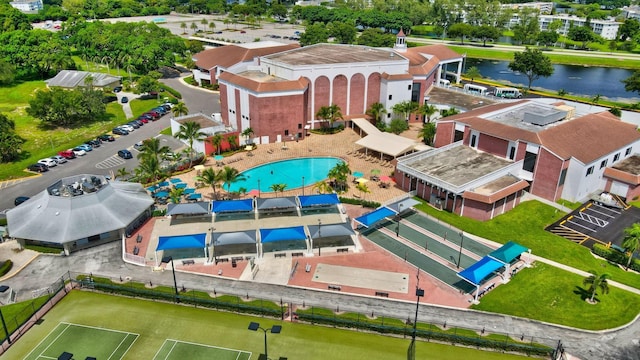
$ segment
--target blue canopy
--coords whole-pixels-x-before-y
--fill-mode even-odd
[[[268,229],[260,229],[260,234],[261,242],[265,243],[283,241],[302,240],[306,240],[306,235],[303,226],[299,226],[295,227],[282,228]]]
[[[486,256],[481,259],[466,269],[456,274],[471,283],[477,286],[489,275],[504,265],[502,263],[488,256]]]
[[[385,207],[381,207],[374,211],[363,215],[354,220],[359,223],[365,226],[365,227],[369,227],[379,221],[387,217],[392,216],[397,213],[392,210]]]
[[[195,234],[172,236],[160,236],[159,238],[158,245],[155,251],[164,250],[187,248],[204,248],[206,241],[206,233],[202,233],[200,234]]]
[[[230,212],[249,211],[253,211],[253,199],[245,199],[243,200],[233,200],[217,201],[213,201],[213,213]]]
[[[319,195],[298,196],[301,207],[307,207],[323,205],[333,205],[341,203],[338,198],[337,194],[317,194]]]
[[[490,253],[489,256],[505,264],[509,264],[513,260],[519,256],[524,252],[529,250],[525,247],[512,241],[508,241],[505,245]]]

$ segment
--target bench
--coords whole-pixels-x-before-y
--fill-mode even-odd
[[[337,248],[337,253],[345,253],[349,251],[349,249],[347,248],[339,248],[338,250]]]
[[[139,248],[136,246],[134,246],[133,253],[134,255],[138,255],[139,253]]]
[[[328,285],[328,289],[331,290],[341,291],[341,286],[339,285]]]
[[[195,264],[195,261],[192,259],[188,260],[182,260],[182,264],[185,265],[191,265]]]
[[[375,294],[377,296],[384,297],[388,298],[389,296],[390,295],[386,292],[384,292],[376,291]]]
[[[215,260],[216,264],[220,262],[229,262],[229,259],[227,258],[220,258]]]
[[[304,256],[304,253],[302,252],[296,252],[291,254],[293,258],[294,257],[299,257]]]
[[[141,243],[143,239],[142,235],[138,234],[136,238],[136,243]]]
[[[311,265],[309,264],[308,263],[305,267],[305,272],[310,272],[311,270]]]
[[[245,259],[241,256],[239,257],[232,257],[232,261],[235,261],[236,262],[244,260]]]
[[[275,259],[276,258],[280,258],[285,257],[288,255],[285,253],[278,253],[274,254]]]

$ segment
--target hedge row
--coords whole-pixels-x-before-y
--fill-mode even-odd
[[[381,206],[381,204],[377,202],[351,198],[339,197],[340,202],[343,203],[355,205],[360,205],[367,208],[377,208]]]
[[[4,276],[5,275],[12,269],[13,264],[11,260],[6,260],[0,267],[0,277]]]
[[[621,265],[626,267],[629,260],[629,256],[615,249],[609,248],[603,245],[599,244],[594,244],[592,248],[593,253],[610,261]],[[640,261],[634,258],[631,262],[629,266],[630,269],[640,272]]]

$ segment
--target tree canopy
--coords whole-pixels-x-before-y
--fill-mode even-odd
[[[547,77],[553,75],[554,69],[549,58],[538,49],[533,49],[528,47],[522,52],[518,52],[514,53],[514,60],[508,64],[509,69],[520,72],[526,75],[528,79],[528,89],[531,89],[533,81],[541,77]]]
[[[9,162],[17,160],[19,158],[21,151],[21,146],[27,141],[15,133],[15,122],[3,114],[0,114],[0,162]]]
[[[301,46],[307,46],[315,44],[327,42],[329,35],[327,28],[323,24],[319,23],[315,23],[306,27],[304,32],[300,35],[300,39],[299,41]]]
[[[95,90],[90,88],[71,90],[64,90],[60,88],[53,88],[51,89],[39,90],[29,102],[29,106],[26,110],[27,114],[39,119],[44,126],[53,127],[72,127],[81,125],[92,122],[96,120],[103,119],[106,113],[106,107],[103,101],[104,93],[100,90]]]

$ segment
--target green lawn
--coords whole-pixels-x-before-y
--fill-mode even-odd
[[[626,272],[618,267],[593,257],[589,249],[558,236],[545,231],[544,228],[564,216],[563,212],[537,201],[525,201],[512,210],[489,221],[483,222],[463,217],[444,211],[439,211],[430,206],[420,199],[415,198],[423,204],[415,206],[416,208],[457,227],[465,231],[503,244],[511,240],[532,249],[533,254],[556,261],[569,266],[586,271],[596,270],[610,274],[612,280],[640,289],[640,275],[630,272]]]
[[[640,297],[632,293],[610,286],[610,293],[602,295],[599,290],[597,298],[600,302],[594,306],[584,301],[586,290],[582,283],[583,277],[537,261],[532,268],[526,268],[517,273],[509,283],[498,286],[482,298],[479,305],[472,305],[473,309],[522,317],[574,327],[591,330],[600,330],[614,328],[631,322],[638,313],[640,302]]]
[[[157,302],[85,292],[73,291],[45,316],[42,324],[35,326],[7,351],[5,358],[22,359],[62,322],[140,334],[123,359],[153,359],[167,339],[252,352],[251,359],[256,359],[263,350],[263,332],[250,332],[247,328],[250,321],[258,322],[266,328],[279,323],[283,326],[281,333],[268,335],[269,354],[271,358],[286,357],[293,359],[316,360],[365,359],[405,359],[409,340],[366,333],[252,317]],[[424,342],[418,342],[416,348],[417,357],[443,360],[464,359],[488,360],[499,359],[526,359],[527,357]]]

